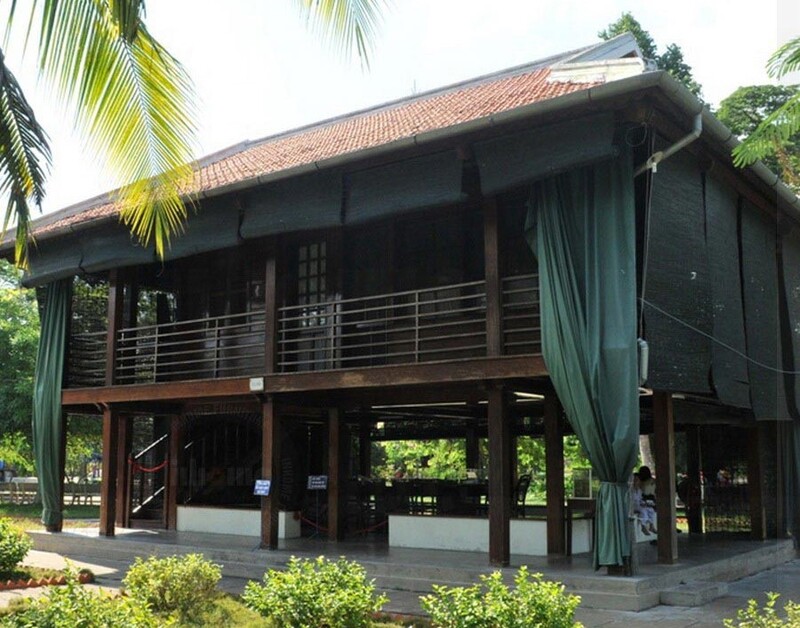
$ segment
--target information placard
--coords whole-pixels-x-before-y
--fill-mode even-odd
[[[327,490],[328,477],[327,475],[308,475],[307,490]]]
[[[253,494],[257,496],[269,496],[271,487],[271,480],[267,479],[256,479],[254,487]]]

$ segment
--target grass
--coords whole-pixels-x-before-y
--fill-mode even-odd
[[[24,529],[38,530],[45,529],[40,520],[42,507],[38,504],[22,504],[0,503],[0,517],[7,517],[14,520],[15,524]],[[71,528],[90,527],[96,525],[96,521],[99,517],[99,506],[87,505],[71,505],[64,508],[64,528]]]
[[[42,568],[23,565],[19,565],[12,570],[8,571],[0,571],[0,582],[8,580],[13,580],[11,581],[34,579],[57,577],[64,575],[63,571],[55,569]]]

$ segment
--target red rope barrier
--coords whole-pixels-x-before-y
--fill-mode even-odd
[[[328,528],[320,525],[306,518],[301,515],[300,520],[308,525],[310,525],[318,530],[323,532],[327,532]]]
[[[131,459],[130,463],[134,472],[153,473],[157,472],[165,468],[168,462],[166,459],[161,463],[153,467],[148,468],[141,465],[135,461]]]
[[[388,524],[388,520],[384,520],[372,526],[359,530],[355,531],[355,534],[365,534],[375,530]]]

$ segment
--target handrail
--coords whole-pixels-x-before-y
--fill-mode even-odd
[[[144,449],[137,454],[133,455],[132,458],[133,460],[137,460],[145,455],[163,441],[169,437],[166,433],[160,437],[149,445]]]

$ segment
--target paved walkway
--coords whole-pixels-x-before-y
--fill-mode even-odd
[[[591,609],[578,609],[577,618],[588,628],[598,627],[653,628],[721,628],[723,619],[735,617],[737,610],[745,607],[749,599],[754,598],[763,604],[767,590],[780,593],[782,601],[800,601],[800,558],[780,566],[729,584],[729,591],[727,595],[701,607],[693,608],[660,606],[640,612],[611,611]],[[103,560],[94,562],[76,561],[72,563],[78,568],[87,567],[96,574],[98,588],[117,589],[128,565],[121,562]],[[392,601],[386,609],[399,612],[419,613],[418,594],[409,592],[388,591]],[[65,559],[58,554],[33,550],[24,563],[41,567],[62,568],[66,565]],[[43,589],[27,589],[0,592],[0,606],[4,606],[15,597],[40,595]],[[221,584],[222,588],[232,593],[241,593],[246,580],[236,578],[224,578]]]

